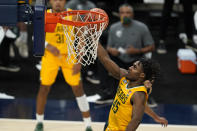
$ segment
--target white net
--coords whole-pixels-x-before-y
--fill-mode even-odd
[[[103,21],[104,19],[103,15],[99,14],[94,14],[90,12],[83,15],[79,14],[81,13],[77,13],[77,14],[72,16],[72,22],[78,22],[78,23],[82,22],[86,22],[88,24],[81,26],[76,26],[66,25],[62,24],[64,31],[64,33],[66,37],[66,41],[68,53],[68,61],[76,64],[80,63],[85,66],[85,65],[89,65],[95,61],[97,56],[97,50],[99,39],[102,34],[103,31],[107,25],[106,26],[107,23]],[[67,20],[68,20],[69,15],[66,16],[68,17],[64,17],[64,19],[62,15],[62,19]],[[102,21],[103,22],[98,22],[98,21]]]

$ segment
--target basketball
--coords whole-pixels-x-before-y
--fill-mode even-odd
[[[102,9],[98,8],[94,8],[89,11],[91,11],[90,14],[91,12],[91,17],[88,18],[88,21],[95,22],[102,20],[106,21],[104,22],[105,24],[104,25],[104,29],[103,29],[104,31],[107,27],[109,22],[109,19],[107,13]],[[98,23],[97,26],[97,32],[100,28],[100,25],[102,24]],[[95,25],[93,24],[91,24],[90,27],[91,28]],[[98,12],[96,13],[94,13],[92,12]],[[99,14],[96,14],[99,13],[101,13]],[[101,14],[103,14],[101,15],[100,14]]]

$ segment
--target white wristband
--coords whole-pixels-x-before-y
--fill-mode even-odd
[[[118,50],[121,54],[125,54],[126,52],[126,50],[121,47],[119,47]]]

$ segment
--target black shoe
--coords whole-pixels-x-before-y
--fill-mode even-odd
[[[160,40],[159,45],[157,49],[157,53],[160,54],[166,54],[167,52],[164,41],[162,40]]]
[[[87,75],[86,80],[93,84],[100,84],[100,80],[94,75],[90,75],[92,76],[88,76]]]
[[[158,106],[158,105],[155,100],[151,97],[149,98],[147,103],[149,107],[153,108]]]
[[[103,96],[100,96],[102,97],[95,102],[97,104],[108,104],[113,103],[113,99],[111,95],[107,95]]]
[[[0,70],[13,72],[17,72],[20,71],[20,67],[14,65],[10,65],[6,66],[0,65]]]
[[[187,45],[186,43],[185,48],[190,49],[191,49],[196,52],[197,52],[197,45],[193,43],[193,41],[188,40]]]

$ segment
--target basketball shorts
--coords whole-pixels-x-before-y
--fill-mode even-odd
[[[79,85],[81,75],[80,72],[74,75],[71,73],[73,73],[73,69],[74,63],[72,63],[70,59],[70,61],[67,61],[67,56],[64,54],[63,54],[59,57],[54,56],[53,54],[46,50],[45,49],[45,53],[43,57],[42,58],[41,65],[40,78],[41,84],[46,86],[50,86],[55,82],[58,72],[58,71],[60,68],[60,66],[65,80],[70,86],[75,86]]]

